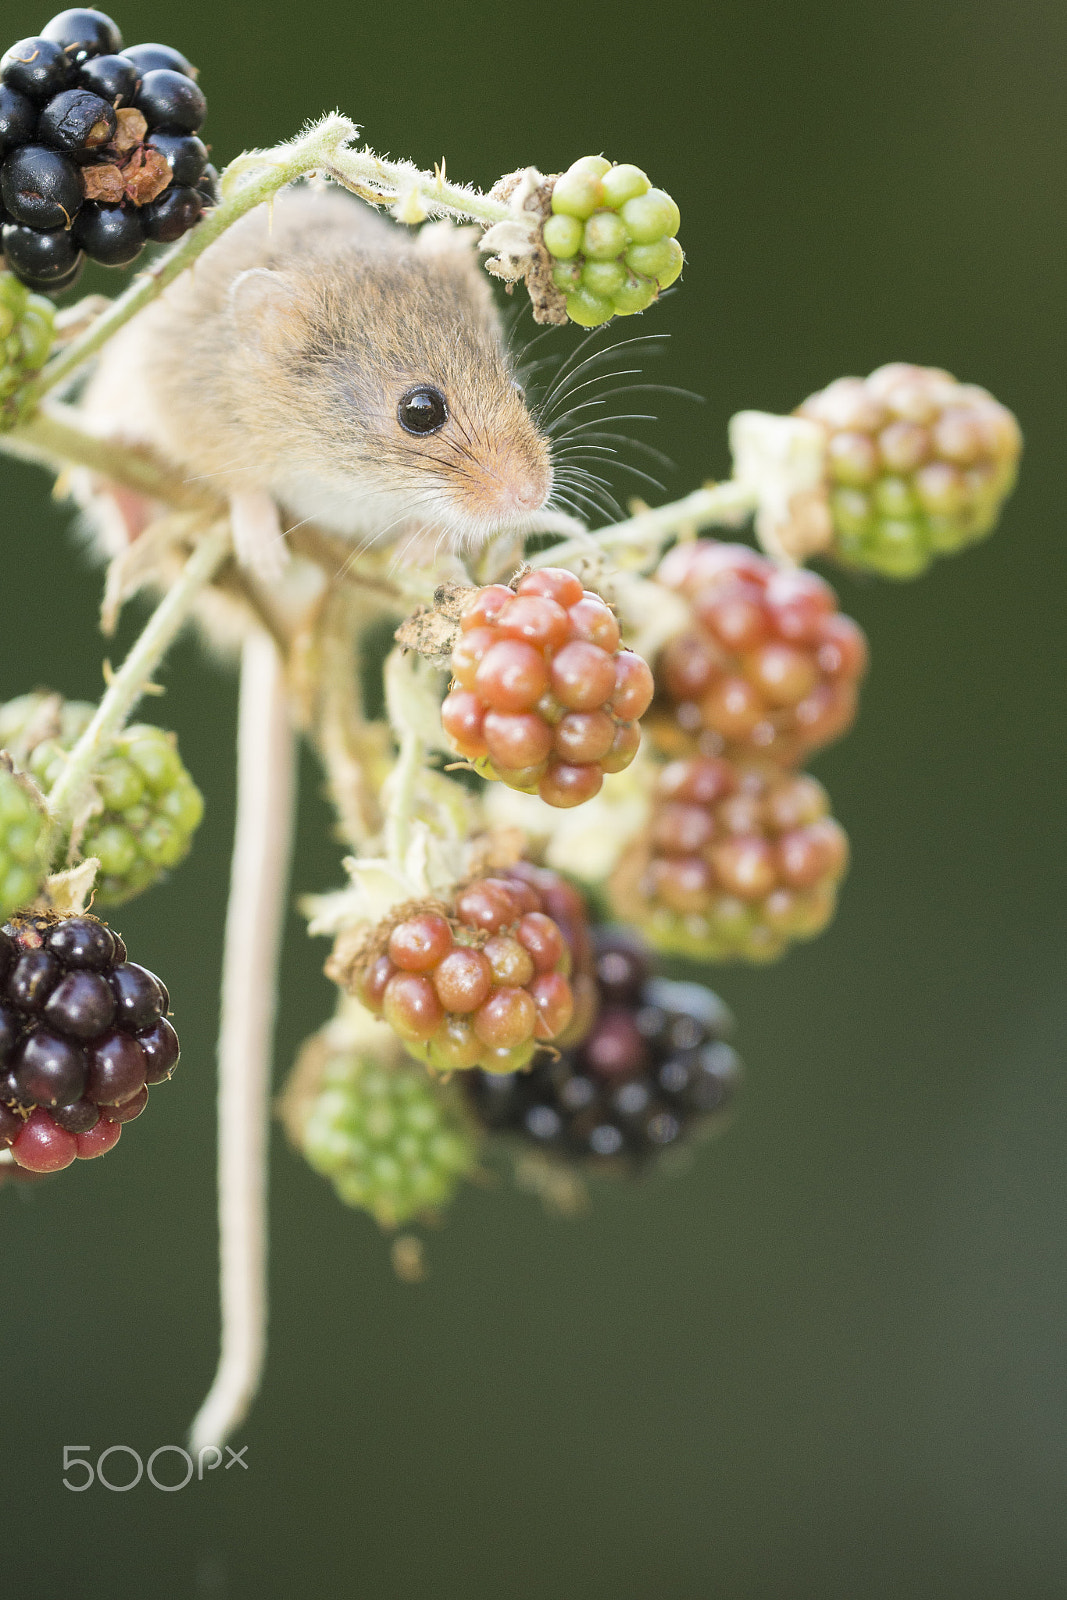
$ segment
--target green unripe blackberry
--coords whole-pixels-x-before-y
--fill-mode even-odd
[[[51,300],[31,292],[10,272],[0,271],[0,429],[14,426],[21,414],[26,386],[45,364],[53,341],[54,307]]]
[[[100,905],[118,905],[149,887],[184,859],[203,814],[203,798],[182,762],[173,735],[151,725],[135,725],[121,732],[101,759],[91,779],[103,808],[90,817],[78,842],[82,857],[96,856],[101,862],[95,897]],[[62,774],[66,755],[90,721],[95,708],[88,703],[58,701],[55,696],[25,696],[0,708],[0,741],[47,793]]]
[[[404,1059],[383,1028],[381,1037],[351,1035],[342,1019],[312,1036],[303,1049],[283,1106],[283,1115],[292,1139],[314,1170],[330,1180],[343,1203],[368,1211],[383,1228],[394,1228],[448,1203],[460,1178],[474,1170],[477,1155],[475,1142],[455,1104],[453,1090],[434,1084],[424,1070]]]
[[[567,315],[581,326],[596,327],[616,315],[632,315],[646,309],[663,289],[678,278],[685,260],[674,234],[681,218],[677,207],[666,192],[652,188],[646,174],[631,164],[612,165],[602,157],[584,157],[555,180],[551,199],[552,213],[543,227],[543,243],[556,263],[552,280],[567,298]]]
[[[580,326],[589,328],[598,326],[608,321],[616,313],[612,299],[595,293],[581,284],[580,286],[567,296],[566,302],[568,317]]]
[[[1015,481],[1022,440],[1015,417],[983,388],[960,383],[946,371],[893,362],[863,379],[843,377],[803,402],[797,414],[821,426],[826,438],[826,485],[834,539],[832,550],[844,563],[901,579],[918,576],[937,555],[953,553],[990,534]]]
[[[42,804],[30,785],[5,766],[0,765],[0,920],[23,908],[35,898],[49,870],[50,825]]]
[[[587,260],[607,262],[614,261],[621,256],[631,242],[629,234],[621,218],[613,211],[604,210],[596,212],[586,221],[582,238],[582,251]]]
[[[580,220],[565,214],[557,214],[546,219],[543,230],[543,236],[546,247],[557,260],[568,260],[577,254],[582,243],[583,229]]]

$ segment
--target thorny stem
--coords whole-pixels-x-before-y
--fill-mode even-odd
[[[349,147],[358,130],[349,119],[333,113],[293,140],[265,151],[251,151],[237,158],[222,175],[223,202],[207,212],[194,229],[134,281],[111,305],[49,362],[25,396],[30,405],[70,377],[140,310],[150,303],[232,225],[290,183],[319,169],[372,204],[389,204],[408,196],[417,196],[426,215],[447,215],[492,225],[509,217],[509,206],[467,186],[448,182],[440,169],[429,175],[409,163],[384,160],[368,148],[356,151]]]
[[[692,533],[709,526],[737,526],[755,510],[756,495],[749,486],[729,480],[696,490],[679,500],[654,508],[645,509],[626,520],[547,548],[530,558],[533,567],[554,566],[575,559],[624,549],[649,550],[657,548],[674,535]]]
[[[282,662],[270,636],[256,631],[245,640],[242,657],[238,741],[238,791],[234,849],[226,926],[219,1052],[218,1157],[220,1255],[221,1351],[216,1377],[191,1429],[191,1451],[221,1446],[242,1423],[258,1388],[265,1356],[267,1316],[267,1173],[270,1074],[279,956],[292,843],[295,748],[288,715]]]
[[[471,187],[446,181],[443,166],[429,175],[406,161],[395,162],[378,157],[368,146],[358,151],[341,146],[324,166],[330,175],[363,198],[377,204],[391,204],[410,194],[417,196],[429,214],[474,220],[490,226],[513,215],[508,205],[492,198]]]
[[[88,727],[70,752],[62,773],[47,798],[48,811],[57,827],[69,822],[77,810],[102,750],[121,729],[134,705],[144,692],[160,662],[188,616],[200,590],[208,583],[230,552],[229,528],[215,528],[206,534],[191,554],[182,572],[157,607],[120,669],[113,677]]]

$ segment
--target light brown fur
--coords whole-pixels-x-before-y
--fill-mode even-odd
[[[547,502],[552,480],[549,451],[515,384],[489,286],[472,249],[457,231],[414,236],[345,194],[305,187],[289,191],[237,224],[107,347],[83,401],[96,422],[154,446],[193,478],[207,478],[227,496],[268,493],[282,509],[283,525],[309,518],[355,541],[423,539],[456,547],[480,543],[499,531],[518,530]],[[441,390],[449,404],[449,421],[435,434],[413,437],[397,422],[397,401],[419,383]]]

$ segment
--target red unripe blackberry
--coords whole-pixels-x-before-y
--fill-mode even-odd
[[[828,584],[810,571],[781,568],[748,547],[701,539],[677,545],[662,561],[656,579],[687,597],[693,614],[689,628],[666,643],[656,663],[657,701],[646,723],[655,742],[666,754],[758,754],[791,764],[843,734],[854,719],[860,681],[868,664],[866,642],[860,627],[837,610],[836,596]]]
[[[513,590],[497,584],[478,591],[467,605],[452,656],[453,687],[442,707],[442,726],[454,751],[474,762],[483,775],[534,794],[556,807],[572,807],[590,798],[600,790],[604,774],[621,771],[632,761],[640,741],[637,723],[652,701],[652,673],[641,657],[621,647],[618,624],[609,606],[566,570],[546,568],[527,573]]]
[[[165,985],[146,969],[128,961],[124,942],[96,917],[84,915],[17,917],[0,929],[0,1147],[9,1147],[18,1165],[35,1172],[58,1171],[76,1158],[87,1159],[104,1153],[117,1141],[120,1124],[138,1116],[147,1104],[148,1086],[169,1078],[179,1058],[177,1035],[164,1015],[170,1004]]]
[[[834,533],[833,553],[844,562],[896,578],[916,577],[939,555],[953,553],[990,534],[1016,478],[1022,440],[1015,416],[981,387],[960,383],[944,370],[894,362],[864,378],[841,378],[803,402],[796,414],[818,424],[825,433],[827,490]]]
[[[740,1076],[740,1062],[726,1038],[732,1023],[724,1004],[706,988],[651,978],[648,952],[632,934],[609,928],[598,939],[596,966],[599,1014],[581,1045],[558,1056],[538,1055],[529,1071],[500,1076],[477,1071],[464,1076],[463,1087],[475,1118],[484,1128],[561,1159],[594,1168],[637,1171],[665,1152],[721,1125]]]
[[[837,886],[847,866],[848,848],[845,831],[830,817],[828,796],[814,778],[770,766],[738,766],[722,758],[695,757],[669,763],[659,774],[648,831],[618,866],[609,886],[616,914],[636,922],[656,947],[701,961],[731,959],[761,961],[776,958],[793,940],[811,938],[825,927],[835,910]]]
[[[522,863],[497,875],[478,879],[458,891],[450,907],[414,908],[386,930],[347,968],[331,963],[331,974],[346,984],[371,1013],[384,1018],[414,1057],[444,1072],[481,1065],[488,1071],[510,1071],[526,1065],[539,1042],[566,1041],[573,1026],[588,1024],[591,962],[582,898],[554,873]]]

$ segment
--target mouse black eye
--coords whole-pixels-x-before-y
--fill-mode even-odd
[[[438,431],[448,419],[448,409],[444,396],[436,389],[429,386],[419,386],[407,392],[401,399],[398,405],[397,414],[400,424],[407,432],[417,435],[426,435]]]

